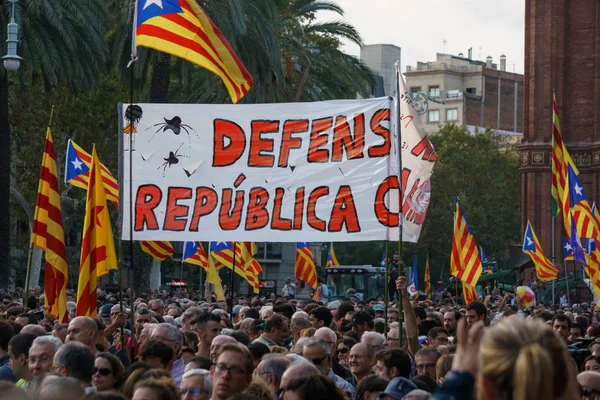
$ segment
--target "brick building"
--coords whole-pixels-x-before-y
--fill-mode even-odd
[[[512,137],[515,142],[520,140],[523,130],[523,107],[524,79],[523,75],[506,71],[506,56],[500,56],[500,65],[494,64],[489,56],[485,62],[465,57],[438,53],[435,62],[418,62],[416,67],[408,66],[405,74],[407,85],[419,107],[422,121],[428,134],[438,132],[440,126],[448,122],[466,126],[471,130],[478,128],[491,128]]]
[[[527,0],[525,18],[525,87],[524,136],[520,148],[522,180],[522,196],[521,207],[523,232],[529,219],[546,253],[551,255],[551,155],[552,95],[555,88],[558,103],[563,139],[580,171],[580,178],[589,199],[600,201],[600,0]],[[562,265],[561,248],[561,236],[565,233],[560,215],[555,222],[555,233],[556,265]]]

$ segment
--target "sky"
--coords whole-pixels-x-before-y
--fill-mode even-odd
[[[496,2],[485,0],[422,0],[412,1],[390,0],[335,0],[345,11],[344,19],[357,29],[365,44],[393,44],[402,48],[402,71],[406,71],[406,65],[416,66],[417,61],[435,61],[437,52],[443,53],[445,40],[445,52],[456,55],[462,52],[466,56],[469,48],[473,47],[473,58],[484,61],[487,56],[492,56],[494,63],[499,64],[499,57],[503,54],[507,56],[507,71],[524,72],[524,24],[525,0],[507,0]],[[360,56],[360,49],[357,45],[345,42],[343,51],[356,56]],[[339,18],[335,13],[323,12],[318,15],[318,20],[325,21],[335,20]]]

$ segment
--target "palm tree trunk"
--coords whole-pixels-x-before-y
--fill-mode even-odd
[[[0,75],[0,288],[5,288],[9,286],[11,282],[10,247],[10,204],[9,200],[10,194],[10,161],[11,157],[10,146],[11,148],[8,103],[8,74],[1,65]]]
[[[151,83],[150,94],[150,103],[166,103],[170,85],[171,61],[171,56],[168,54],[160,52],[155,52],[153,59],[153,66]]]

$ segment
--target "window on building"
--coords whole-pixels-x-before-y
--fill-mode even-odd
[[[440,120],[440,114],[439,110],[429,110],[428,113],[428,122],[431,123],[439,122]]]
[[[255,257],[259,259],[274,260],[273,259],[277,260],[282,258],[282,248],[281,243],[259,242],[257,245],[257,253]]]
[[[446,121],[457,121],[458,119],[458,110],[456,109],[447,109],[446,112]]]
[[[429,89],[429,96],[432,97],[441,97],[440,87],[438,86],[430,86]]]
[[[411,93],[419,92],[421,91],[421,87],[411,87],[410,90]]]
[[[472,94],[476,94],[476,88],[472,87],[468,88],[466,90],[467,93]]]

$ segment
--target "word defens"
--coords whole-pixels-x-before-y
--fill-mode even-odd
[[[194,188],[182,187],[169,187],[164,194],[159,186],[152,184],[138,186],[135,202],[135,232],[150,231],[195,232],[202,231],[202,221],[212,227],[216,218],[220,229],[224,231],[244,230],[249,231],[263,230],[286,231],[316,230],[322,232],[337,232],[356,233],[362,231],[359,214],[373,222],[375,218],[381,225],[391,227],[399,225],[399,213],[390,211],[388,193],[393,190],[398,191],[398,176],[389,176],[380,183],[374,192],[374,202],[359,212],[350,185],[341,185],[334,189],[327,186],[319,186],[309,189],[300,186],[291,192],[281,187],[270,188],[254,187],[248,190],[225,188],[218,192],[214,188],[203,186]],[[292,202],[293,207],[284,213],[283,206]],[[207,219],[212,213],[217,213],[211,219]]]
[[[295,149],[300,149],[308,133],[308,150],[306,156],[308,163],[340,162],[344,160],[344,152],[348,160],[389,156],[391,146],[389,125],[390,117],[390,109],[381,109],[374,112],[369,121],[363,113],[358,113],[349,120],[347,116],[328,117],[320,119],[266,120],[252,120],[249,135],[235,122],[222,119],[214,119],[213,167],[226,167],[238,162],[248,146],[247,166],[269,168],[276,167],[287,168],[290,152]],[[376,144],[366,146],[366,134],[368,130],[382,139]],[[267,136],[276,135],[280,136],[280,148],[276,151],[274,139]]]

